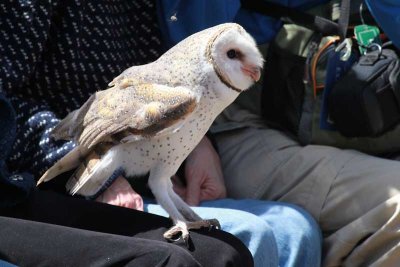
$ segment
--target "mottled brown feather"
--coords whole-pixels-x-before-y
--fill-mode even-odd
[[[59,138],[66,139],[72,139],[78,142],[78,144],[90,149],[99,142],[117,138],[121,135],[127,137],[128,133],[137,135],[138,139],[145,138],[153,136],[169,127],[173,126],[179,121],[183,119],[195,109],[199,100],[194,93],[188,89],[181,87],[170,87],[154,84],[123,81],[109,89],[99,92],[94,95],[79,109],[68,115],[53,131],[53,135]]]

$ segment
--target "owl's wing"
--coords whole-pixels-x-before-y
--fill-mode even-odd
[[[147,138],[163,133],[167,133],[175,131],[181,126],[183,121],[196,107],[199,101],[200,96],[185,87],[171,87],[155,84],[137,83],[133,81],[127,81],[116,84],[113,88],[102,91],[96,93],[79,109],[71,113],[57,125],[52,134],[57,139],[71,139],[77,141],[79,145],[83,146],[90,149],[99,142],[106,141],[114,141],[125,142]]]

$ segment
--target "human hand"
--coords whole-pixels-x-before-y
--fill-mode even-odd
[[[128,182],[124,177],[120,176],[96,199],[97,202],[101,202],[109,204],[138,210],[143,211],[143,199],[139,194],[135,192]]]
[[[174,185],[174,191],[184,199],[189,205],[194,206],[198,205],[200,201],[217,199],[226,197],[226,190],[219,156],[212,145],[210,141],[207,137],[204,137],[192,152],[188,156],[185,163],[185,176],[186,186],[184,186],[179,177],[175,176],[171,178]]]

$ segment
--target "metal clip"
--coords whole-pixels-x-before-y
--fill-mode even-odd
[[[340,58],[341,61],[346,61],[350,58],[352,51],[352,40],[349,38],[347,38],[344,40],[336,47],[335,52],[337,52],[341,53]]]
[[[374,51],[377,51],[379,56],[382,54],[382,49],[381,45],[380,45],[376,43],[372,43],[367,46],[367,49],[365,53],[366,54],[370,53]]]

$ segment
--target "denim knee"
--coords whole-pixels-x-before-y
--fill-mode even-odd
[[[207,206],[230,208],[244,211],[255,215],[267,224],[275,237],[279,258],[279,266],[320,266],[322,245],[322,235],[319,227],[311,215],[299,207],[288,203],[265,201],[249,199],[240,200],[226,199],[202,203],[202,205]]]
[[[321,265],[322,237],[321,231],[318,225],[311,215],[298,206],[284,203],[274,203],[274,207],[269,210],[267,214],[260,215],[271,227],[275,235],[275,238],[278,239],[278,248],[280,255],[280,266],[303,266],[316,267]]]
[[[244,211],[228,209],[222,209],[217,216],[221,224],[222,229],[234,235],[242,241],[249,249],[253,255],[255,266],[274,267],[278,266],[279,259],[277,243],[272,229],[263,219],[253,214]],[[214,210],[218,210],[218,208],[214,208]]]
[[[5,261],[1,260],[0,261],[0,267],[17,267],[17,266]]]
[[[255,215],[245,211],[237,210],[231,207],[219,206],[220,201],[209,201],[201,207],[192,207],[195,212],[201,217],[205,219],[214,218],[218,219],[221,225],[222,230],[231,233],[241,240],[249,249],[253,256],[255,266],[272,267],[278,266],[278,250],[274,234],[270,226],[261,218]],[[168,216],[165,212],[159,205],[149,204],[145,204],[144,207],[145,211],[164,216]]]

